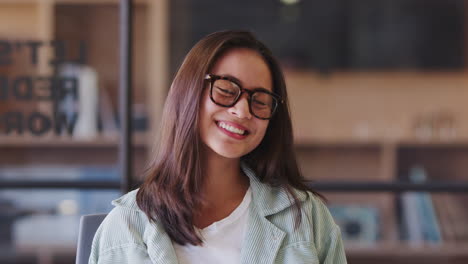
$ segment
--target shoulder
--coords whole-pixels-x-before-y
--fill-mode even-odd
[[[105,232],[110,236],[106,237],[115,241],[121,239],[138,239],[139,236],[144,233],[150,223],[149,220],[143,211],[141,211],[136,202],[136,195],[138,190],[134,190],[113,201],[112,204],[114,207],[104,220],[97,232]],[[114,230],[119,230],[119,234],[115,237],[112,235]]]
[[[315,233],[320,234],[324,234],[324,236],[339,231],[338,227],[334,221],[332,216],[328,208],[322,199],[312,192],[308,192],[308,198],[304,204],[306,211],[310,216],[312,220]]]
[[[131,191],[117,199],[112,201],[111,203],[117,208],[118,207],[130,209],[130,210],[141,211],[138,206],[136,201],[136,197],[139,190],[140,189],[136,189],[136,190]]]
[[[335,262],[331,261],[326,262],[322,261],[328,258],[333,259],[335,255],[341,259],[344,255],[340,230],[334,221],[326,205],[323,200],[312,192],[304,191],[293,189],[293,191],[300,202],[300,211],[298,211],[291,197],[287,197],[287,191],[283,188],[265,187],[265,190],[273,195],[263,195],[272,199],[264,200],[262,206],[257,205],[258,213],[267,216],[268,221],[285,233],[281,248],[281,255],[285,258],[290,257],[307,252],[316,256],[320,263],[346,263],[342,261]]]
[[[309,191],[307,192],[308,196],[304,203],[304,207],[308,207],[308,211],[314,220],[315,224],[319,224],[323,223],[325,225],[330,224],[334,224],[333,218],[332,218],[329,210],[323,199],[317,195]]]
[[[310,192],[309,198],[306,203],[311,219],[311,224],[312,236],[317,253],[318,256],[322,263],[346,263],[346,258],[341,233],[339,226],[335,222],[328,208],[321,198]]]
[[[281,218],[286,219],[291,219],[288,227],[283,226],[284,230],[287,230],[287,243],[290,245],[296,245],[306,243],[312,248],[313,248],[319,260],[323,260],[329,256],[331,251],[336,251],[337,256],[343,255],[342,251],[342,241],[340,229],[334,220],[329,210],[323,200],[318,196],[311,192],[306,192],[306,197],[301,203],[301,220],[296,230],[292,219],[296,220],[297,212],[296,208],[292,205],[285,210]],[[287,222],[289,221],[277,221],[276,223]],[[339,248],[338,251],[334,249]],[[344,263],[340,261],[339,263]]]
[[[330,212],[323,200],[315,194],[309,191],[301,191],[296,189],[292,189],[300,202],[300,222],[296,230],[295,225],[298,214],[297,208],[294,204],[293,198],[288,198],[289,202],[287,207],[286,205],[283,210],[279,210],[270,216],[270,219],[288,233],[292,242],[297,241],[310,241],[314,243],[315,247],[319,250],[332,240],[340,239],[340,232],[339,228],[334,221]],[[277,196],[279,199],[286,194],[280,194],[287,191],[276,191],[274,192]]]
[[[135,190],[111,202],[115,206],[102,222],[95,235],[93,240],[90,264],[93,259],[97,261],[99,258],[111,256],[115,256],[116,252],[133,252],[132,254],[137,255],[146,252],[145,239],[154,228],[144,213],[138,207],[136,201],[136,196],[137,190]]]
[[[311,233],[311,238],[313,241],[319,255],[324,254],[332,247],[333,247],[337,244],[342,244],[341,233],[339,226],[335,222],[328,208],[323,200],[312,192],[308,192],[308,196],[307,200],[303,204],[303,210],[309,221],[305,220],[306,222],[304,228],[309,228]]]

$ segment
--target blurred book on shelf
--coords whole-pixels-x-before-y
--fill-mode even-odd
[[[64,87],[67,92],[60,99],[57,106],[57,111],[64,113],[71,121],[77,118],[73,128],[73,137],[80,138],[95,138],[98,132],[97,127],[99,89],[98,91],[98,76],[96,70],[90,66],[68,63],[61,66],[60,71],[60,76],[71,80],[75,80],[76,84]]]
[[[442,236],[446,242],[468,242],[468,214],[466,205],[466,201],[456,195],[448,193],[436,193],[431,195],[432,196],[437,214],[440,224],[442,232]]]
[[[101,87],[99,95],[99,103],[98,126],[99,130],[101,134],[105,137],[112,138],[118,136],[120,128],[120,117],[118,111],[118,107],[114,104],[109,91],[105,86]],[[133,131],[138,132],[143,132],[147,131],[148,127],[148,117],[145,105],[140,103],[134,103],[132,106],[132,127]]]
[[[375,243],[379,238],[380,226],[378,209],[375,207],[359,205],[343,205],[335,204],[329,206],[330,211],[335,221],[340,227],[343,239],[348,243],[352,243],[354,245],[358,245],[369,246]]]
[[[113,103],[108,90],[109,89],[104,86],[100,88],[99,95],[99,107],[98,126],[103,136],[113,137],[118,135],[117,114],[116,106]]]
[[[426,244],[439,245],[441,244],[443,240],[440,227],[439,220],[435,211],[432,195],[426,192],[406,192],[401,195],[401,207],[402,211],[401,228],[401,238],[407,241],[410,246],[420,247]],[[410,169],[409,179],[412,183],[423,183],[427,181],[427,174],[425,169],[420,166],[415,166]]]

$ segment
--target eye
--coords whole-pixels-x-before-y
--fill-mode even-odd
[[[257,100],[253,100],[253,104],[257,107],[263,108],[267,107],[267,104],[263,102]]]
[[[220,87],[216,86],[215,89],[216,87],[216,92],[223,96],[232,96],[236,95],[236,91],[232,89],[224,89]]]
[[[262,92],[255,92],[252,98],[252,106],[258,109],[264,109],[271,108],[274,99],[273,98],[270,94]]]

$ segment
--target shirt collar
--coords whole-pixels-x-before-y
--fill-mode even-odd
[[[256,207],[260,211],[259,213],[265,216],[271,215],[279,212],[295,204],[293,198],[288,195],[288,191],[283,187],[274,187],[260,181],[255,172],[243,161],[241,163],[241,168],[245,174],[249,177],[252,194],[252,201]],[[293,189],[294,194],[295,194],[299,201],[303,201],[307,199],[307,194],[298,190]]]

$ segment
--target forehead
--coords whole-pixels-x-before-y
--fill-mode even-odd
[[[210,73],[223,76],[231,76],[236,78],[240,81],[242,86],[247,89],[259,88],[260,87],[272,91],[272,78],[270,70],[267,64],[259,53],[253,50],[245,48],[238,48],[229,50],[222,55],[215,63]]]

